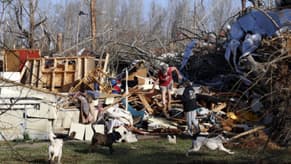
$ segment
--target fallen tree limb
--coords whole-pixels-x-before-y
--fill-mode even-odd
[[[140,53],[145,55],[149,57],[151,57],[151,54],[150,53],[146,51],[141,48],[138,47],[131,44],[124,43],[120,42],[115,42],[115,44],[116,44],[129,47],[129,48],[133,48],[134,49]]]
[[[265,126],[259,126],[255,128],[244,132],[237,135],[229,139],[231,140],[228,141],[231,141],[244,136],[255,132],[261,130],[265,128]]]

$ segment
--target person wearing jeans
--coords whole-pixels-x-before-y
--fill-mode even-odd
[[[197,112],[199,108],[198,104],[197,104],[195,92],[190,81],[187,81],[183,84],[185,84],[185,88],[181,98],[183,105],[184,110],[186,117],[187,125],[188,129],[188,133],[192,136],[196,134],[199,134],[200,132],[199,124],[197,116]],[[195,128],[195,132],[194,134],[194,130]]]

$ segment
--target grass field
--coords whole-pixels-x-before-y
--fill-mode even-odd
[[[265,163],[291,163],[291,149],[283,149],[279,151],[268,151],[262,152],[260,148],[257,150],[251,150],[230,148],[236,153],[233,155],[229,155],[223,152],[215,151],[211,151],[205,148],[201,149],[201,152],[193,153],[188,157],[185,156],[185,152],[189,147],[192,142],[188,139],[177,138],[177,144],[171,144],[164,138],[159,139],[141,140],[135,143],[118,143],[114,145],[115,151],[113,155],[110,155],[108,149],[104,147],[98,147],[95,151],[90,153],[88,152],[89,142],[83,142],[71,140],[65,142],[63,149],[63,154],[62,163],[67,164],[65,163],[73,164],[78,163],[82,164],[99,163],[108,164],[106,163],[127,164],[179,164],[202,163],[227,163],[231,164],[238,163],[255,163],[259,161]],[[11,163],[15,164],[30,163],[47,163],[47,152],[48,142],[32,142],[26,141],[28,142],[9,142],[26,161],[24,161],[4,142],[0,142],[0,163],[8,164]]]

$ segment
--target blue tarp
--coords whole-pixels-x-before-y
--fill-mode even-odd
[[[134,108],[129,104],[127,104],[128,105],[128,109],[127,110],[131,113],[133,117],[141,117],[143,119],[145,114],[145,110],[141,110],[139,111]],[[124,100],[123,98],[122,101],[121,101],[124,106],[126,106],[126,102],[125,98]]]
[[[243,40],[242,47],[242,54],[241,58],[246,56],[255,51],[259,46],[262,39],[261,35],[256,33],[257,34],[247,34],[244,41]]]
[[[184,51],[183,61],[182,62],[181,66],[179,70],[181,71],[186,65],[191,55],[192,51],[192,50],[194,47],[196,43],[195,39],[194,41],[193,39],[186,47]]]
[[[237,63],[240,58],[248,55],[254,52],[259,46],[262,38],[269,36],[273,36],[278,35],[278,32],[285,29],[291,29],[291,9],[286,9],[274,11],[263,11],[254,9],[246,14],[238,18],[237,21],[232,24],[229,34],[229,40],[227,44],[225,55],[225,59],[230,63],[228,64],[234,65],[235,70],[239,73],[238,65]]]
[[[233,24],[232,25],[230,33],[230,38],[233,39],[240,40],[243,36],[244,38],[244,33],[251,33],[255,34],[255,33],[259,34],[263,36],[271,36],[275,34],[278,29],[276,26],[282,27],[284,25],[289,25],[290,27],[291,17],[291,9],[283,9],[285,10],[264,12],[262,11],[254,10],[241,17]]]
[[[281,24],[278,15],[277,15],[273,12],[267,12],[266,11],[267,15],[261,11],[254,10],[245,15],[241,17],[232,25],[230,33],[230,38],[239,40],[243,38],[245,33],[259,34],[263,36],[271,36],[275,34],[275,32],[279,29],[276,27],[276,23],[280,28]],[[274,22],[273,24],[272,20],[269,18],[272,18]]]

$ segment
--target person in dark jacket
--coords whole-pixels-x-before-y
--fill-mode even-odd
[[[199,123],[197,117],[197,110],[199,107],[199,105],[197,104],[195,92],[190,81],[187,81],[184,83],[185,87],[182,97],[181,97],[185,114],[186,116],[187,125],[188,129],[188,133],[192,136],[196,134],[200,133]],[[195,128],[195,132],[194,130]]]

